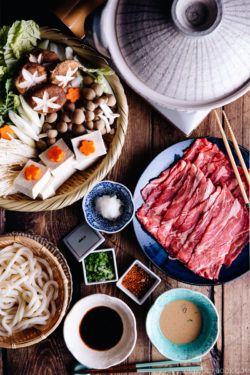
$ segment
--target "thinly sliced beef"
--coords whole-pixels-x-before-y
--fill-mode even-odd
[[[239,199],[239,200],[244,207],[245,205],[245,203],[241,193],[241,191],[237,181],[236,177],[233,175],[230,180],[226,182],[226,184],[232,193],[235,198]],[[242,168],[240,167],[238,167],[239,172],[246,192],[248,196],[250,195],[250,191],[249,186],[246,179],[245,175]]]
[[[194,162],[192,161],[199,155],[199,153],[204,152],[202,153],[209,151],[213,146],[214,145],[205,138],[199,138],[195,140],[191,146],[184,151],[183,159],[190,162]]]
[[[182,177],[181,176],[181,172],[183,172],[187,166],[187,162],[183,160],[179,160],[175,165],[163,172],[161,174],[159,177],[153,180],[142,189],[141,193],[143,198],[146,203],[146,201],[150,202],[152,201],[156,198],[155,197],[159,196],[163,189],[171,183],[172,185],[176,180],[174,179]]]
[[[190,234],[196,230],[196,226],[201,216],[211,208],[221,191],[221,187],[217,187],[217,188],[208,198],[191,209],[186,217],[184,222],[179,226],[177,231],[174,237],[171,242],[170,247],[170,252],[172,256],[184,257],[184,254],[179,256],[178,254]],[[188,256],[188,254],[185,255]],[[182,260],[184,259],[179,259]]]
[[[188,175],[188,171],[190,166],[191,165],[187,164],[186,173],[183,174],[180,180],[179,180],[173,185],[169,184],[165,189],[161,195],[156,200],[150,209],[142,215],[142,211],[137,212],[137,216],[142,224],[143,223],[145,227],[152,235],[156,235],[157,232],[165,212],[175,196],[179,191],[183,185],[184,182]]]
[[[171,240],[169,235],[172,227],[175,222],[178,218],[187,201],[191,198],[194,192],[202,179],[203,175],[197,168],[193,163],[189,169],[189,173],[182,186],[167,209],[157,232],[156,237],[163,246],[166,247],[170,244]]]
[[[207,199],[215,189],[211,181],[206,179],[204,175],[200,169],[197,169],[197,177],[192,187],[190,194],[190,199],[187,200],[182,210],[177,218],[173,223],[165,244],[172,256],[174,256],[175,252],[170,245],[173,239],[177,238],[177,234],[180,226],[185,222],[188,214],[192,209],[192,208],[196,206],[201,202]],[[173,204],[172,210],[175,208]]]
[[[231,208],[226,209],[222,208],[218,216],[213,219],[208,226],[201,240],[195,249],[188,263],[188,268],[203,277],[206,277],[210,279],[218,279],[219,272],[224,262],[226,256],[229,250],[234,237],[241,229],[241,223],[239,223],[243,214],[243,210],[238,200],[231,197]],[[229,205],[229,194],[228,196],[227,204]]]
[[[244,204],[244,206],[242,206],[242,215],[238,222],[239,231],[238,232],[234,237],[231,245],[227,255],[226,255],[224,263],[226,266],[230,266],[232,263],[237,257],[241,252],[244,247],[246,246],[249,241],[249,214],[247,209]]]
[[[165,170],[156,178],[151,181],[141,190],[141,194],[144,201],[146,201],[151,192],[156,188],[163,182],[165,181],[170,174],[171,173],[171,169],[166,169],[168,170]]]
[[[190,167],[189,163],[184,162],[177,168],[171,173],[173,177],[163,183],[160,189],[156,188],[154,192],[151,193],[145,203],[137,210],[136,215],[140,222],[152,233],[150,226],[155,227],[155,222],[161,221],[162,211],[164,211],[171,202],[173,197],[177,192],[180,188],[185,178]],[[160,198],[163,193],[165,198],[161,200]]]
[[[210,195],[214,192],[215,188],[210,179],[206,179],[206,178],[202,172],[198,169],[197,174],[201,175],[200,176],[200,182],[198,186],[194,191],[192,197],[188,200],[178,218],[174,224],[173,227],[174,230],[178,229],[182,224],[185,220],[187,216],[191,209],[200,203],[208,199]]]
[[[227,189],[222,189],[220,193],[217,197],[215,201],[208,211],[203,214],[197,224],[194,230],[188,237],[186,241],[178,253],[178,259],[184,263],[188,263],[192,255],[193,251],[201,239],[212,219],[217,216],[223,207],[223,206],[227,201]]]
[[[244,204],[239,187],[232,168],[228,157],[219,149],[217,145],[212,143],[205,139],[197,139],[192,145],[192,146],[185,151],[183,159],[193,163],[202,170],[206,177],[209,177],[216,186],[219,185],[221,186],[226,185],[232,193],[234,197],[240,200],[242,204]],[[238,169],[243,181],[246,191],[250,192],[248,186],[246,179],[242,169],[239,165]]]

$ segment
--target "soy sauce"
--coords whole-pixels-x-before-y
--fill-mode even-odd
[[[79,327],[80,335],[85,344],[92,349],[101,351],[108,350],[115,346],[120,340],[122,336],[123,332],[123,325],[122,320],[119,314],[114,310],[108,307],[104,306],[98,306],[88,311],[83,317]]]

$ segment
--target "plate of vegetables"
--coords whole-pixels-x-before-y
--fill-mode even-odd
[[[10,26],[3,26],[0,30],[0,170],[0,206],[9,209],[21,211],[32,211],[58,209],[70,204],[84,196],[91,187],[109,172],[119,157],[125,138],[127,126],[127,101],[119,79],[103,58],[93,49],[84,45],[75,38],[69,37],[54,29],[40,28],[33,20],[16,22]]]

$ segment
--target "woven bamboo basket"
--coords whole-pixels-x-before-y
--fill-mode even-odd
[[[17,333],[9,337],[0,337],[0,348],[4,348],[17,349],[23,347],[27,347],[36,344],[45,339],[58,327],[64,316],[71,301],[73,288],[71,274],[69,268],[65,259],[58,249],[51,243],[42,237],[30,234],[16,233],[11,233],[0,237],[0,253],[3,248],[12,244],[15,242],[27,247],[32,250],[34,254],[47,260],[52,269],[54,280],[58,282],[59,286],[59,293],[56,301],[57,309],[55,314],[50,321],[49,324],[40,331],[34,328],[27,329]]]
[[[121,83],[117,75],[114,74],[106,77],[113,90],[117,100],[117,112],[121,116],[117,118],[116,127],[115,135],[108,134],[104,136],[105,143],[107,147],[107,154],[92,166],[85,170],[77,172],[67,181],[61,186],[54,197],[47,199],[43,201],[38,199],[33,200],[21,194],[14,194],[0,199],[0,207],[10,210],[32,212],[36,211],[55,210],[68,206],[80,199],[92,188],[92,186],[104,178],[111,170],[120,156],[125,139],[128,122],[128,111],[127,100]],[[90,47],[83,45],[81,41],[73,37],[68,36],[55,29],[41,28],[41,37],[67,46],[70,46],[80,58],[91,66],[96,67],[107,67],[107,62],[95,50]]]

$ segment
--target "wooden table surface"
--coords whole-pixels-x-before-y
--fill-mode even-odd
[[[0,219],[0,229],[2,234],[13,231],[33,232],[41,235],[56,243],[69,262],[74,280],[74,303],[81,297],[97,292],[106,293],[120,298],[130,305],[136,316],[138,332],[138,338],[136,348],[129,358],[130,362],[160,359],[162,355],[150,344],[145,331],[145,318],[148,310],[158,295],[167,290],[178,287],[185,287],[202,292],[214,302],[219,312],[221,325],[221,330],[218,342],[210,354],[203,359],[203,374],[229,374],[250,375],[250,273],[224,286],[208,287],[195,287],[178,282],[168,277],[153,267],[152,268],[162,279],[161,283],[147,302],[142,306],[138,306],[123,294],[112,283],[101,286],[84,286],[81,266],[62,245],[61,239],[83,219],[81,207],[81,201],[69,207],[58,211],[31,213],[20,213],[1,210]],[[173,127],[140,98],[126,87],[129,105],[129,126],[125,145],[121,157],[108,178],[125,184],[133,191],[139,177],[152,158],[164,149],[174,143],[185,139],[184,135]],[[7,375],[70,375],[74,359],[65,346],[62,335],[62,325],[47,339],[39,344],[29,348],[14,350],[2,350],[0,357],[0,374]],[[143,254],[137,242],[131,224],[120,234],[106,236],[106,242],[104,246],[115,248],[118,260],[118,269],[120,275],[135,257],[146,263],[149,263]],[[250,94],[225,107],[225,109],[239,143],[249,148],[250,114]],[[215,115],[210,114],[192,135],[197,136],[221,136],[215,124]]]
[[[155,299],[163,292],[172,288],[185,287],[202,292],[214,302],[219,312],[221,327],[220,337],[212,352],[203,359],[203,375],[211,374],[250,375],[250,273],[246,274],[241,278],[223,286],[209,287],[195,287],[178,282],[168,277],[153,267],[152,268],[163,280],[148,301],[142,306],[138,306],[123,294],[112,284],[91,287],[84,285],[81,265],[76,261],[62,244],[62,238],[78,224],[83,220],[81,201],[69,207],[58,211],[31,213],[22,213],[0,210],[0,233],[7,233],[13,231],[31,232],[42,235],[57,244],[59,248],[65,256],[71,268],[74,282],[73,303],[81,297],[97,292],[106,293],[120,298],[130,305],[136,316],[138,332],[138,338],[136,348],[129,358],[129,362],[155,360],[162,357],[150,343],[145,333],[145,320],[147,312]],[[151,160],[160,152],[172,144],[185,139],[184,135],[167,122],[139,97],[126,87],[126,91],[129,104],[129,126],[125,145],[121,157],[107,178],[126,184],[133,191],[140,175]],[[0,355],[0,375],[66,375],[70,374],[75,361],[65,346],[62,335],[62,324],[50,337],[39,344],[29,348],[14,350],[1,350]],[[114,247],[118,258],[118,269],[120,275],[135,257],[147,264],[150,264],[142,252],[137,242],[131,224],[121,233],[106,237],[105,247]],[[249,149],[250,145],[250,94],[249,94],[224,108],[227,114],[239,143]],[[5,23],[18,19],[32,17],[42,21],[42,14],[35,9],[32,14],[31,7],[23,6],[23,2],[17,3],[9,0],[4,2],[2,15]],[[213,114],[210,114],[191,136],[220,136]],[[48,14],[44,11],[45,16],[47,22]]]

